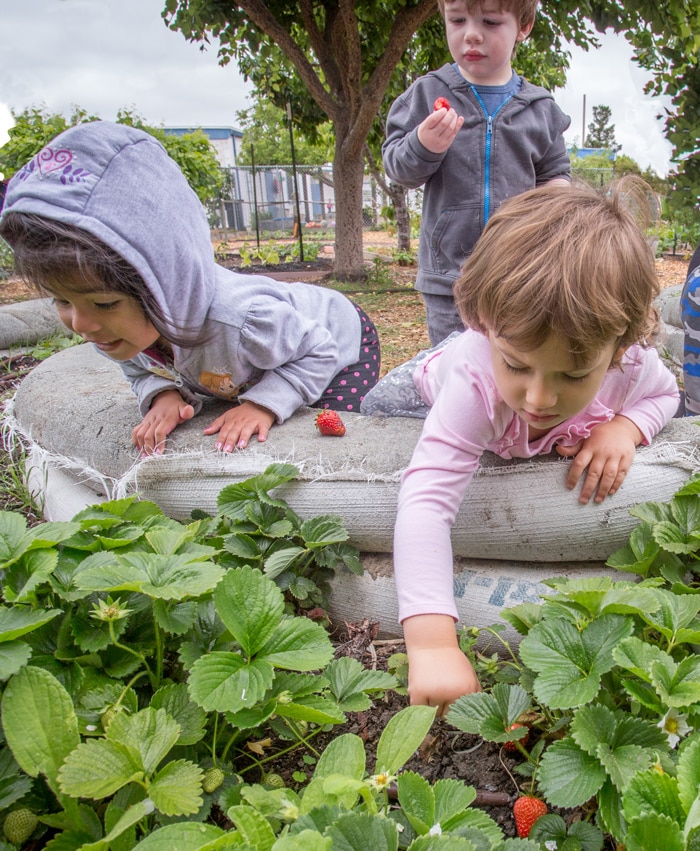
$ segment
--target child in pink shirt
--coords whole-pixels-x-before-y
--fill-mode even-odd
[[[480,690],[477,676],[458,644],[455,623],[457,616],[452,587],[453,561],[450,534],[458,510],[484,450],[506,458],[527,458],[552,451],[571,459],[561,483],[572,490],[581,479],[580,503],[600,502],[620,489],[639,444],[648,444],[678,409],[679,393],[675,379],[650,346],[658,324],[652,302],[658,292],[654,261],[646,239],[615,193],[607,197],[588,189],[552,187],[531,190],[504,203],[490,221],[455,285],[455,299],[468,329],[389,374],[366,396],[362,409],[365,414],[427,416],[424,428],[401,482],[394,542],[395,577],[409,661],[410,702],[438,706],[442,714],[459,695]]]

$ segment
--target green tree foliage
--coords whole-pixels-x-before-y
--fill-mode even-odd
[[[586,147],[612,149],[615,145],[615,125],[610,123],[611,115],[611,111],[610,107],[603,105],[598,105],[593,107],[593,120],[588,126],[588,134],[585,141]]]
[[[136,114],[128,110],[120,110],[117,116],[117,123],[138,127],[158,139],[183,172],[189,183],[203,203],[216,196],[222,186],[223,176],[214,150],[205,134],[200,130],[178,136],[166,133],[164,129],[149,126]],[[99,120],[98,116],[91,115],[77,107],[68,119],[59,114],[51,114],[45,108],[31,107],[13,115],[15,124],[9,131],[9,141],[0,148],[0,170],[6,179],[10,178],[51,140],[68,128],[83,123]]]
[[[256,165],[288,165],[292,164],[291,142],[287,112],[261,96],[255,95],[252,107],[236,113],[240,128],[244,132],[236,162],[241,165],[251,165],[253,156]],[[294,158],[298,165],[317,165],[332,161],[334,141],[330,121],[314,129],[314,143],[297,127],[294,131]]]
[[[255,84],[259,92],[281,108],[290,101],[297,125],[311,131],[330,119],[335,132],[334,169],[337,205],[336,274],[354,276],[362,269],[361,209],[365,143],[382,132],[372,125],[386,110],[387,100],[402,90],[416,76],[449,60],[442,22],[437,13],[435,0],[346,0],[289,2],[285,0],[245,0],[237,5],[224,0],[166,0],[163,15],[167,24],[195,43],[218,39],[218,54],[223,65],[234,58],[240,71]],[[595,33],[611,28],[626,35],[634,46],[640,64],[654,73],[653,90],[673,95],[683,91],[684,78],[697,59],[700,42],[700,4],[695,0],[641,0],[635,3],[612,0],[582,3],[571,0],[543,0],[533,34],[516,58],[516,69],[534,81],[550,86],[562,85],[568,64],[567,41],[588,49],[597,45]],[[693,127],[700,126],[698,111],[686,118]]]
[[[674,112],[668,114],[666,122],[667,136],[673,145],[677,164],[675,172],[670,176],[671,190],[668,197],[669,210],[683,225],[688,226],[697,221],[700,205],[700,62],[693,66],[689,65],[683,75],[683,86],[679,87],[673,99]]]
[[[17,114],[13,112],[14,125],[9,131],[9,139],[0,149],[0,171],[6,180],[10,178],[53,138],[72,126],[91,121],[98,120],[97,116],[89,115],[83,110],[76,108],[68,119],[59,114],[50,114],[44,108],[30,107]]]

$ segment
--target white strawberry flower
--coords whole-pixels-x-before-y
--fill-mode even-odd
[[[692,729],[687,723],[686,716],[679,712],[674,708],[669,708],[666,713],[657,725],[667,736],[669,746],[675,749],[681,738],[687,735]]]

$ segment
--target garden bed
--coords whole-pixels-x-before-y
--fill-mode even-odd
[[[516,836],[512,812],[519,785],[526,786],[526,781],[515,769],[524,762],[522,753],[507,753],[501,744],[486,742],[481,736],[460,731],[445,720],[435,722],[423,744],[406,764],[406,769],[415,771],[432,784],[441,779],[458,779],[476,788],[476,805],[498,822],[506,836]],[[360,292],[352,296],[376,320],[385,349],[383,373],[428,343],[422,323],[423,311],[420,297],[409,288],[415,271],[390,267],[404,293],[388,293],[382,297],[373,292]],[[377,641],[375,625],[366,620],[348,624],[333,637],[336,657],[349,657],[357,660],[368,670],[396,670],[404,648],[401,641]],[[377,744],[386,725],[408,703],[405,695],[390,690],[369,709],[348,713],[348,721],[314,740],[314,748],[321,752],[329,742],[346,732],[357,734],[366,746],[368,766],[373,767]],[[298,750],[271,760],[265,770],[280,775],[290,789],[302,789],[313,773],[315,762],[308,751]],[[18,355],[8,355],[3,358],[0,391],[6,393],[38,361],[29,353]],[[294,267],[287,264],[277,269],[268,267],[248,268],[245,272],[282,273],[299,273],[299,281],[311,276],[328,274],[329,260]],[[656,264],[660,279],[665,287],[683,282],[687,263],[685,259],[659,259]],[[15,281],[8,281],[0,286],[0,303],[16,301],[36,295]],[[563,816],[567,825],[590,818],[590,806],[586,804],[577,807],[554,809]],[[284,743],[273,737],[261,746],[266,757],[284,749]],[[229,829],[231,824],[215,806],[211,820]],[[40,839],[25,846],[34,850],[45,846],[47,835],[43,833]],[[263,776],[255,770],[246,779],[261,780]],[[487,671],[489,654],[482,654],[482,664]],[[26,513],[30,523],[36,523],[29,508]],[[236,768],[245,767],[245,758],[241,756]],[[615,843],[609,838],[606,848],[615,849]],[[536,737],[527,744],[530,751],[537,742]]]

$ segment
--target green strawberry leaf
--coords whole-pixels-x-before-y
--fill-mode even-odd
[[[204,773],[199,766],[186,760],[176,760],[167,763],[156,775],[149,785],[148,790],[149,796],[158,810],[168,816],[190,815],[196,813],[203,804],[201,782]]]
[[[196,822],[180,822],[180,823],[168,825],[152,832],[134,846],[133,851],[172,851],[176,849],[183,851],[197,851],[211,845],[216,848],[215,841],[227,834],[224,830],[213,825]]]
[[[666,815],[651,813],[646,813],[628,824],[625,836],[625,848],[629,851],[648,851],[652,848],[664,849],[664,851],[687,851],[682,828]]]
[[[406,762],[418,748],[427,734],[434,720],[437,708],[417,705],[403,708],[391,718],[383,731],[377,744],[375,773],[383,772],[394,774],[400,770]]]
[[[252,567],[245,566],[228,570],[214,593],[214,599],[216,610],[226,627],[241,647],[245,656],[249,658],[258,653],[275,631],[283,615],[284,603],[282,594],[274,582]]]
[[[681,826],[685,823],[686,813],[679,797],[678,782],[676,778],[652,768],[648,770],[639,772],[632,777],[623,795],[623,811],[625,819],[628,823],[648,813],[659,813],[667,816]]]
[[[78,722],[70,695],[57,679],[45,669],[36,667],[25,667],[10,679],[3,694],[1,708],[3,729],[7,743],[20,767],[32,778],[44,774],[52,788],[56,790],[55,783],[59,768],[66,758],[79,744]]]
[[[30,609],[18,606],[12,607],[0,606],[0,643],[12,641],[42,626],[50,621],[55,617],[64,613],[59,609]]]
[[[205,711],[191,700],[186,683],[175,683],[163,687],[156,691],[150,701],[150,707],[155,710],[161,709],[178,724],[180,729],[176,745],[191,745],[201,740],[206,732],[207,717]]]
[[[536,698],[550,708],[567,709],[586,704],[593,700],[599,691],[601,676],[611,670],[614,665],[613,652],[616,645],[630,634],[633,628],[632,618],[609,614],[595,619],[580,631],[568,621],[562,618],[554,618],[535,625],[520,644],[520,654],[523,662],[538,674],[534,683],[534,693]]]
[[[123,590],[140,592],[152,598],[168,600],[200,596],[213,590],[225,572],[223,568],[213,563],[185,554],[168,556],[151,553],[134,552],[125,554],[112,554],[112,559],[96,567],[83,568],[75,575],[75,586],[82,590],[94,592],[110,592]]]
[[[435,803],[435,798],[429,782],[420,775],[414,772],[402,772],[397,781],[397,787],[399,802],[414,831],[419,835],[426,834],[436,822]]]
[[[300,533],[308,549],[320,548],[332,544],[344,542],[348,539],[350,533],[345,529],[342,517],[335,515],[323,515],[306,520],[301,524]]]
[[[228,809],[226,815],[235,824],[238,833],[247,845],[259,851],[270,851],[275,843],[275,835],[267,819],[251,807],[243,805],[236,805]]]
[[[308,619],[299,617],[284,617],[279,623],[265,645],[258,648],[260,656],[276,667],[298,671],[308,671],[322,668],[332,659],[334,651],[327,631],[323,626]]]
[[[678,760],[678,793],[685,811],[689,812],[697,798],[700,787],[700,739],[694,737],[686,746],[682,748]]]
[[[119,742],[105,739],[91,739],[81,744],[70,753],[61,767],[58,776],[61,790],[66,794],[76,798],[81,797],[100,799],[111,795],[130,782],[143,779],[144,772],[139,759],[126,747]],[[108,729],[115,725],[113,720]]]
[[[539,785],[547,801],[552,805],[571,808],[583,805],[599,791],[606,779],[606,772],[597,759],[588,754],[579,747],[573,739],[567,738],[555,742],[545,751],[540,764],[538,776]]]

